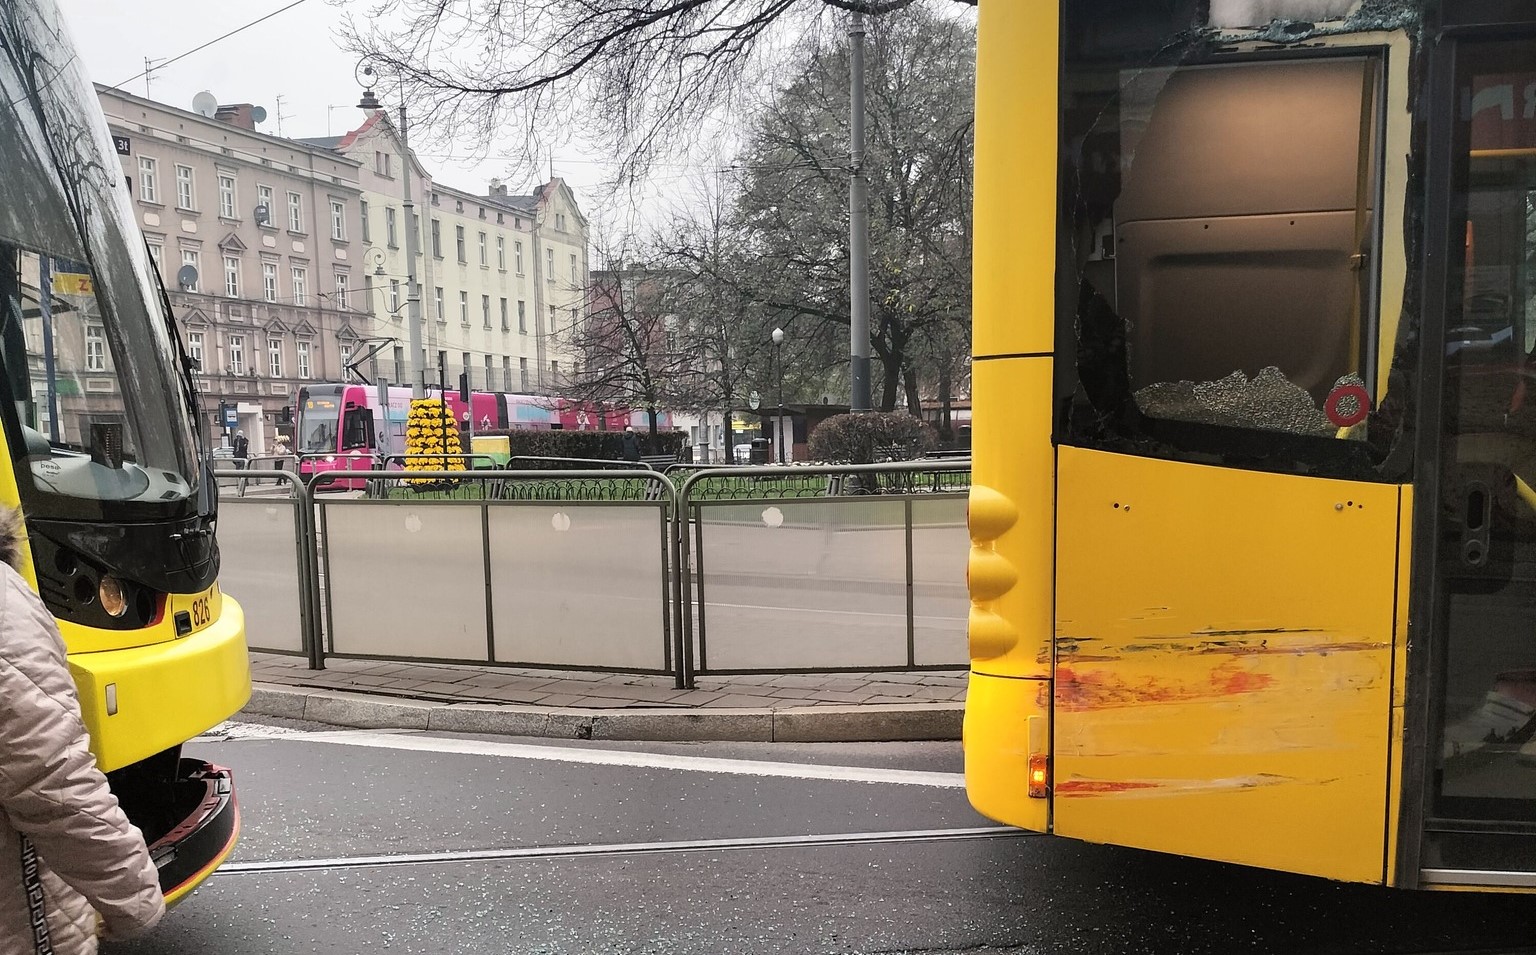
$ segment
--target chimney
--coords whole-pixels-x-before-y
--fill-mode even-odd
[[[492,179],[490,183],[490,196],[500,198],[507,198],[509,194],[508,188],[500,179]]]
[[[252,130],[256,129],[256,120],[253,114],[254,105],[247,103],[240,104],[218,105],[214,118],[219,121],[239,127]]]

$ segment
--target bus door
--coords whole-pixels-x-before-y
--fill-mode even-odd
[[[1061,130],[1063,163],[1057,290],[1057,451],[1051,789],[1051,830],[1066,836],[1356,881],[1381,882],[1384,876],[1404,479],[1384,474],[1368,439],[1386,388],[1405,267],[1403,197],[1409,127],[1407,38],[1399,33],[1325,40],[1294,51],[1197,44],[1183,39],[1189,16],[1160,4],[1067,0]]]
[[[1450,144],[1430,158],[1428,220],[1431,261],[1443,250],[1444,269],[1427,277],[1425,339],[1442,345],[1426,362],[1425,400],[1427,426],[1420,443],[1422,497],[1434,504],[1417,518],[1417,579],[1428,583],[1415,608],[1426,620],[1431,645],[1415,660],[1414,679],[1425,688],[1425,745],[1416,753],[1424,771],[1423,828],[1416,877],[1426,884],[1536,885],[1536,23],[1441,44],[1431,140]]]

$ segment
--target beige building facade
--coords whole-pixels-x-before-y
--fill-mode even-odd
[[[485,195],[439,182],[407,155],[390,115],[380,110],[344,136],[301,140],[305,144],[333,150],[358,164],[362,191],[361,256],[372,322],[367,337],[393,340],[379,350],[364,372],[396,383],[406,383],[409,312],[403,177],[408,164],[418,233],[416,276],[419,285],[425,382],[455,387],[463,373],[477,390],[558,394],[563,375],[571,370],[572,355],[567,344],[573,323],[581,321],[588,279],[587,222],[571,189],[558,177],[520,196],[495,183]]]
[[[293,437],[287,414],[305,382],[344,380],[344,366],[371,331],[360,239],[363,196],[359,162],[339,153],[258,132],[249,105],[221,107],[214,118],[99,86],[98,92],[136,207],[139,224],[169,294],[186,349],[197,366],[196,377],[209,434],[226,441],[236,428],[245,432],[253,455],[270,451],[278,436]],[[220,407],[233,408],[233,428],[220,418]]]

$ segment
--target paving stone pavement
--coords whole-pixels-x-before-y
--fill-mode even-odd
[[[252,680],[262,684],[454,703],[516,704],[582,709],[797,710],[815,706],[840,707],[964,702],[967,673],[963,671],[925,671],[699,676],[695,690],[677,690],[672,676],[584,673],[550,670],[329,658],[323,671],[310,670],[302,657],[252,652]]]

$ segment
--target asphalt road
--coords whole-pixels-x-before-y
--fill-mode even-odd
[[[1536,898],[1392,892],[1001,831],[971,811],[958,784],[960,757],[957,744],[656,744],[581,743],[238,726],[236,739],[199,742],[188,751],[234,767],[246,824],[238,855],[146,939],[104,946],[107,955],[401,952],[542,955],[776,953],[1351,953],[1512,950],[1535,940]]]

